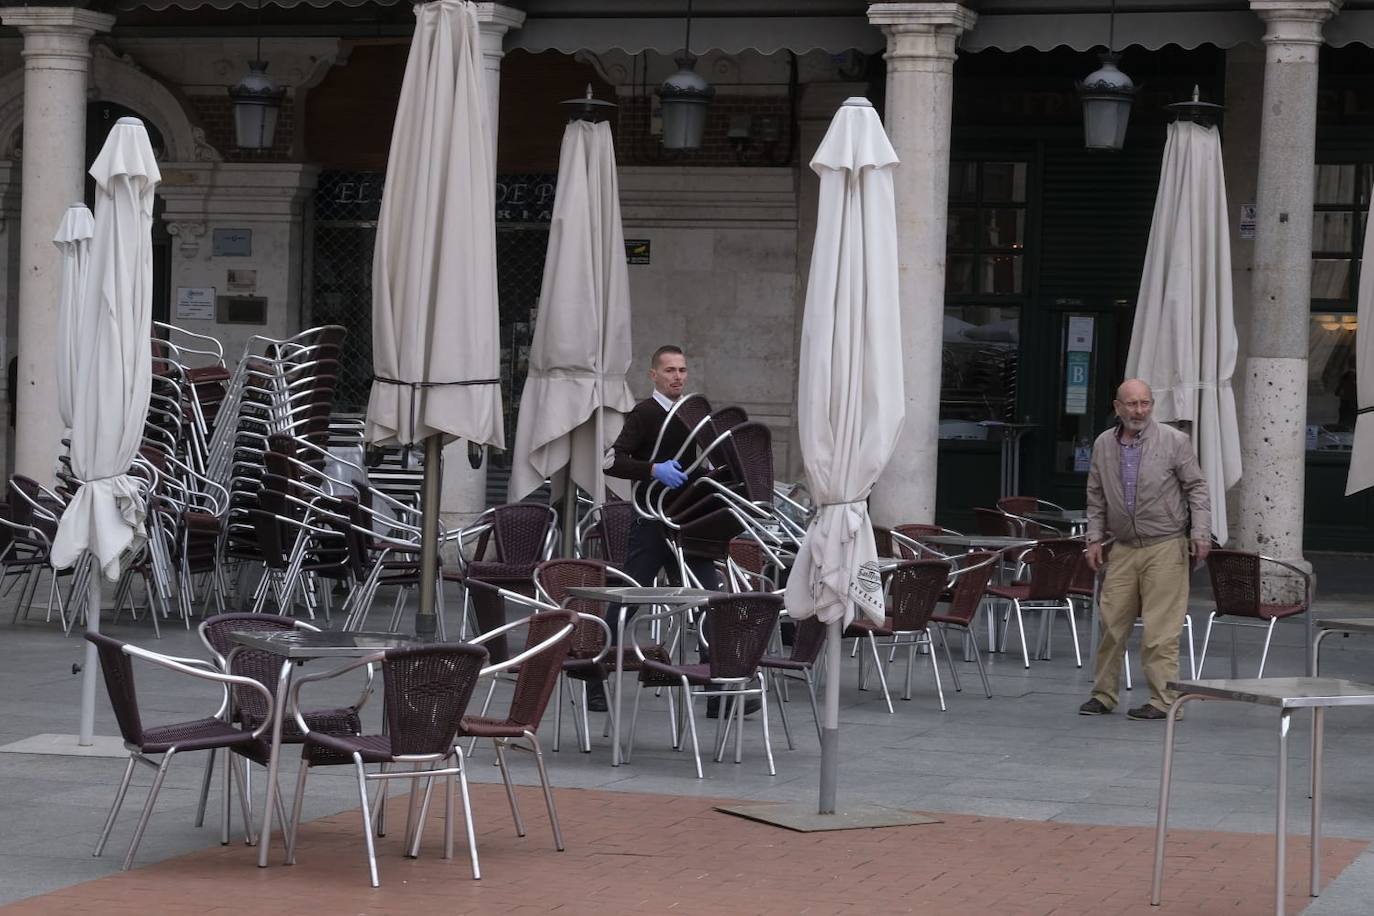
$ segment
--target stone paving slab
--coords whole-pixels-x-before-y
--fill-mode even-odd
[[[81,914],[340,912],[361,914],[410,912],[481,913],[920,913],[924,916],[1237,916],[1271,911],[1272,839],[1262,835],[1183,830],[1170,832],[1164,905],[1157,909],[1148,906],[1152,829],[1041,822],[942,814],[940,822],[923,826],[801,834],[713,811],[720,799],[567,789],[556,794],[568,851],[556,853],[538,791],[517,791],[529,835],[516,838],[500,786],[473,786],[483,879],[472,881],[460,825],[453,861],[440,858],[442,814],[432,811],[420,859],[404,859],[398,830],[379,840],[380,889],[370,889],[357,811],[322,818],[302,826],[297,864],[255,868],[255,851],[240,845],[213,848],[77,885],[0,908],[7,916]],[[1289,846],[1288,912],[1306,908],[1306,842],[1295,836]],[[1324,883],[1341,873],[1369,843],[1332,838],[1323,844]],[[388,811],[394,825],[404,820],[404,799],[397,797]]]

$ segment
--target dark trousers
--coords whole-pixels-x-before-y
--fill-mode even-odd
[[[669,580],[676,585],[681,585],[681,577],[676,558],[664,535],[662,524],[642,518],[636,518],[632,524],[624,571],[642,586],[652,585],[655,577],[661,570],[666,570]],[[717,591],[723,589],[723,582],[714,561],[709,558],[688,556],[686,560],[688,568],[704,588]],[[626,631],[636,610],[636,606],[626,606]],[[703,662],[709,660],[709,651],[704,647],[700,647],[700,657]],[[611,606],[610,621],[615,621],[620,606]],[[612,639],[616,635],[612,625]],[[705,631],[708,639],[710,631]]]

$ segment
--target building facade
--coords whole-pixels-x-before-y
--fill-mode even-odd
[[[878,522],[939,520],[958,528],[998,496],[1002,448],[983,421],[1026,422],[1019,489],[1069,505],[1082,504],[1085,445],[1108,423],[1112,390],[1124,366],[1164,143],[1167,104],[1200,94],[1227,107],[1222,124],[1241,358],[1235,382],[1246,474],[1231,494],[1234,544],[1291,559],[1307,548],[1374,551],[1374,496],[1342,497],[1349,456],[1356,291],[1374,168],[1374,11],[1333,0],[1119,0],[1113,21],[1107,0],[1000,0],[929,2],[698,0],[690,33],[698,69],[716,89],[701,150],[664,151],[655,89],[672,70],[685,33],[682,12],[642,0],[518,0],[478,4],[497,147],[499,268],[510,431],[535,317],[563,115],[557,103],[591,87],[613,101],[638,364],[661,342],[678,342],[690,353],[696,385],[716,403],[738,403],[773,427],[780,474],[800,473],[793,418],[796,360],[818,185],[806,164],[843,98],[864,94],[880,108],[899,155],[898,196],[907,419],[898,453],[872,501]],[[232,355],[253,335],[281,336],[318,323],[350,328],[343,406],[362,409],[368,380],[371,245],[413,15],[406,4],[344,0],[118,0],[110,6],[0,7],[0,268],[11,423],[4,429],[11,468],[43,478],[57,451],[51,358],[58,267],[50,236],[113,120],[134,113],[148,123],[163,164],[156,244],[158,318],[221,338]],[[1139,91],[1121,153],[1085,151],[1075,82],[1093,70],[1109,36]],[[258,53],[287,89],[272,150],[236,150],[228,89]],[[495,455],[489,469],[447,462],[446,509],[460,516],[480,508],[503,460]],[[1069,378],[1069,326],[1091,347]],[[219,304],[212,314],[187,304],[209,289]],[[234,310],[235,297],[256,300],[258,309]],[[648,388],[637,365],[631,386]]]

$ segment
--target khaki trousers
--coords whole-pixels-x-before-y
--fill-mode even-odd
[[[1138,615],[1143,621],[1141,658],[1150,693],[1150,704],[1166,711],[1177,695],[1166,686],[1170,680],[1177,680],[1179,671],[1179,639],[1187,610],[1189,591],[1188,540],[1182,536],[1145,547],[1132,547],[1119,543],[1112,546],[1100,597],[1102,633],[1095,660],[1095,681],[1092,695],[1109,708],[1117,706],[1124,651]]]

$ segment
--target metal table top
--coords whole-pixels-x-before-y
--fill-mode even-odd
[[[626,586],[622,587],[570,587],[567,592],[574,597],[588,600],[612,602],[622,604],[645,605],[661,604],[681,607],[698,606],[726,593],[706,589],[679,587],[656,587]]]
[[[382,633],[290,630],[286,631],[231,631],[228,635],[230,640],[245,647],[264,651],[290,659],[331,658],[351,658],[364,656],[388,649],[432,644],[433,640],[426,640],[399,633]]]
[[[1374,617],[1363,617],[1359,618],[1323,618],[1315,620],[1315,625],[1318,629],[1362,633],[1374,633]]]
[[[929,535],[918,538],[923,543],[960,547],[987,547],[998,549],[1031,546],[1038,542],[1032,539],[990,535]]]
[[[1252,703],[1286,709],[1322,707],[1374,705],[1374,686],[1336,678],[1316,677],[1284,677],[1280,678],[1218,679],[1171,681],[1168,686],[1182,694],[1190,694],[1204,697]]]
[[[1088,519],[1086,510],[1066,510],[1060,511],[1046,510],[1024,513],[1025,517],[1038,521],[1053,524],[1057,523],[1073,525],[1086,524]]]

